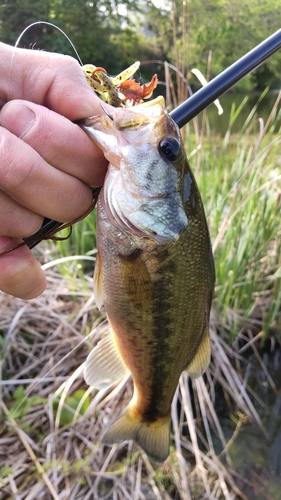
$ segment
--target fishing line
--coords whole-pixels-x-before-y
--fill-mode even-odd
[[[27,31],[34,26],[42,24],[45,25],[50,26],[56,29],[62,34],[64,35],[64,36],[70,44],[81,66],[83,66],[82,60],[81,59],[75,46],[71,40],[65,32],[60,28],[54,24],[50,22],[46,21],[38,21],[31,24],[24,29],[21,33],[16,41],[15,46],[17,48],[22,38]]]

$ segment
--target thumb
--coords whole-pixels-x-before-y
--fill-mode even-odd
[[[46,284],[46,278],[39,264],[30,250],[27,246],[22,246],[4,255],[0,256],[0,290],[11,295],[27,300],[37,297],[45,290]],[[23,240],[0,236],[0,253],[20,243]]]

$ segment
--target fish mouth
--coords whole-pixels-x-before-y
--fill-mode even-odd
[[[144,102],[128,108],[121,107],[115,108],[105,103],[100,103],[101,108],[105,114],[100,114],[76,121],[77,124],[87,132],[87,128],[93,128],[102,121],[109,119],[118,130],[123,130],[128,129],[145,124],[149,121],[159,119],[163,114],[166,114],[165,107],[165,101],[163,96],[159,96],[152,100]]]

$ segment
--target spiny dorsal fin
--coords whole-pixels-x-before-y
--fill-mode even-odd
[[[208,325],[204,332],[202,339],[195,355],[193,359],[186,369],[189,376],[193,379],[200,377],[207,369],[210,363],[211,351],[210,341],[209,334],[209,330]]]
[[[112,333],[110,331],[97,345],[90,353],[87,358],[84,373],[84,378],[87,384],[98,389],[104,389],[120,381],[128,374],[128,370],[125,366],[118,352]]]
[[[93,286],[96,305],[97,305],[98,309],[100,309],[103,304],[104,298],[103,284],[102,275],[102,267],[101,258],[99,253],[97,253],[94,271],[93,282]]]
[[[112,425],[102,438],[102,442],[106,444],[111,445],[132,439],[141,447],[152,461],[159,463],[161,463],[165,461],[169,454],[170,432],[170,416],[160,418],[153,422],[145,422],[140,416],[136,417],[133,405],[130,405]]]

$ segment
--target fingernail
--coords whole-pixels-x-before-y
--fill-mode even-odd
[[[1,126],[5,128],[11,132],[18,137],[23,137],[30,129],[34,124],[36,120],[36,116],[34,112],[30,108],[23,104],[10,102],[5,105],[1,111],[0,120]]]

